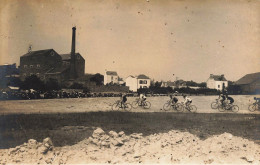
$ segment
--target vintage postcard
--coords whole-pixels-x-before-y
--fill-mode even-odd
[[[260,14],[260,0],[255,0],[0,0],[0,164],[256,164],[260,164]]]

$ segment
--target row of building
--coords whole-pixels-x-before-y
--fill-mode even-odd
[[[143,88],[149,88],[151,84],[151,79],[147,76],[143,74],[137,76],[133,76],[131,75],[126,78],[125,81],[123,79],[118,76],[117,72],[113,71],[106,71],[104,77],[104,85],[109,84],[118,84],[120,85],[125,84],[125,86],[128,86],[130,91],[136,92],[138,89]],[[243,93],[260,93],[260,72],[256,73],[248,74],[243,77],[237,81],[236,81],[234,85],[240,86]],[[215,89],[221,91],[226,88],[227,88],[229,84],[227,79],[225,78],[224,74],[220,75],[218,75],[210,74],[210,75],[206,82],[206,87],[211,89]],[[187,87],[187,83],[183,80],[179,80],[174,82],[169,81],[165,82],[161,82],[161,87],[165,87],[178,88]],[[200,87],[189,87],[195,89]]]
[[[125,81],[116,73],[118,72],[112,71],[106,71],[104,75],[104,85],[109,84],[113,84],[124,85],[128,87],[130,91],[137,92],[138,89],[143,88],[149,88],[151,84],[151,79],[147,76],[143,74],[136,76],[131,75],[126,78]]]

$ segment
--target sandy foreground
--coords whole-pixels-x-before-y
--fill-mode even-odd
[[[139,163],[146,164],[260,164],[260,145],[246,139],[234,136],[228,133],[213,136],[205,140],[201,140],[197,137],[187,132],[181,132],[176,130],[172,130],[166,133],[160,133],[147,136],[143,136],[142,134],[134,133],[127,136],[123,131],[119,132],[111,131],[107,133],[100,128],[96,128],[93,132],[92,136],[83,140],[76,144],[71,146],[57,147],[54,146],[50,138],[46,138],[41,142],[31,139],[28,142],[14,148],[0,150],[0,164],[10,163],[43,164],[84,164],[91,163],[114,164],[123,164],[128,163],[135,164]]]

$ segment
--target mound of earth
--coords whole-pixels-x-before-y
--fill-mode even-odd
[[[92,136],[72,146],[54,147],[50,138],[46,138],[41,142],[31,139],[28,142],[14,148],[0,150],[0,164],[11,163],[50,164],[70,164],[103,163],[111,164],[132,163],[151,163],[184,164],[188,163],[197,164],[260,164],[260,146],[249,140],[233,136],[232,134],[226,133],[219,135],[213,136],[205,140],[201,140],[197,137],[187,132],[182,132],[174,130],[164,133],[155,134],[148,136],[144,136],[140,133],[134,133],[127,136],[123,131],[119,132],[111,131],[106,133],[100,127],[93,131]]]

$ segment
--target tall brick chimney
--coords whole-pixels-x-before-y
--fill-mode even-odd
[[[72,30],[72,42],[71,51],[71,55],[70,70],[70,79],[75,79],[77,78],[76,67],[76,61],[75,52],[76,46],[75,41],[76,43],[75,39],[76,41],[76,27],[73,27]]]

